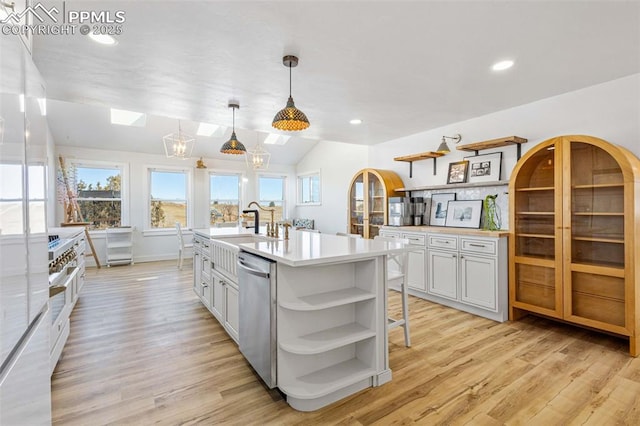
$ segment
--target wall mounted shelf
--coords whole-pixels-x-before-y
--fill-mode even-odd
[[[510,183],[508,180],[503,180],[499,181],[484,182],[468,183],[451,184],[439,185],[433,185],[423,186],[411,188],[396,188],[395,191],[400,192],[409,192],[416,191],[433,190],[452,189],[473,188],[495,186],[506,186]]]
[[[488,149],[497,148],[509,145],[516,145],[517,149],[517,159],[519,160],[521,156],[521,144],[526,143],[528,140],[527,139],[515,136],[510,136],[501,138],[461,145],[457,147],[458,150],[475,152],[476,156],[480,150],[484,150]]]
[[[433,174],[436,175],[436,158],[443,156],[445,154],[438,152],[430,151],[426,152],[404,156],[394,158],[394,161],[398,161],[409,162],[410,169],[409,177],[412,178],[412,166],[414,161],[419,161],[429,159],[433,159]]]

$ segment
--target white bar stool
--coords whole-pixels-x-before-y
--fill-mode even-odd
[[[399,326],[404,327],[405,347],[411,347],[410,339],[409,322],[408,297],[407,288],[408,286],[408,252],[399,253],[388,255],[387,274],[386,280],[389,289],[395,289],[392,287],[397,287],[401,293],[402,303],[402,319],[388,319],[388,331]],[[407,239],[377,236],[373,239],[388,242],[400,242],[404,244],[410,244]]]

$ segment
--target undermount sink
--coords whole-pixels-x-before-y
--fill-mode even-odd
[[[262,235],[258,234],[246,234],[244,235],[239,235],[219,237],[215,237],[214,240],[220,240],[229,244],[236,245],[245,243],[249,243],[269,241],[274,241],[278,239]]]

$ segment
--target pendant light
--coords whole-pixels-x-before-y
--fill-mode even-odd
[[[272,126],[277,129],[287,131],[300,131],[308,128],[310,125],[309,121],[304,113],[300,110],[296,108],[291,93],[291,68],[298,66],[298,57],[291,55],[283,56],[283,64],[289,68],[290,94],[285,108],[279,111],[275,116],[272,123]]]
[[[259,141],[259,136],[256,132],[256,145],[251,151],[251,149],[247,151],[247,155],[245,157],[247,166],[255,170],[265,170],[269,168],[270,157],[271,155],[264,147]]]
[[[246,153],[246,149],[244,145],[237,139],[235,132],[235,110],[239,108],[239,104],[230,102],[228,106],[230,108],[232,108],[233,114],[233,121],[232,134],[229,140],[223,144],[219,152],[226,154],[240,155]]]
[[[186,159],[190,157],[195,143],[195,138],[182,132],[180,120],[178,122],[178,132],[169,134],[163,137],[163,141],[165,152],[167,158],[177,158]]]

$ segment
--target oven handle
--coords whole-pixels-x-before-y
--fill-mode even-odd
[[[74,266],[72,272],[68,274],[68,277],[63,284],[58,285],[49,287],[49,297],[52,297],[60,293],[65,291],[69,285],[77,275],[79,270],[78,266]]]

